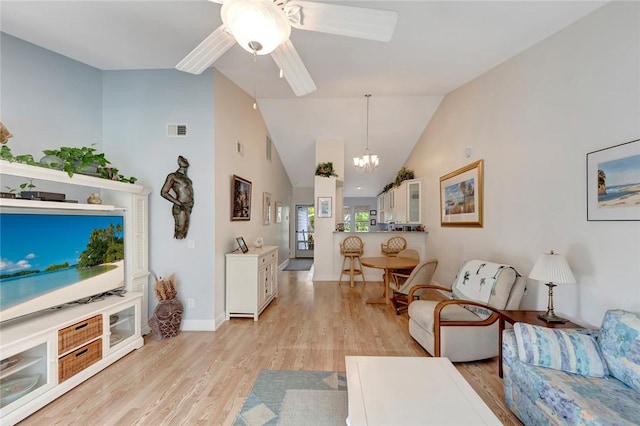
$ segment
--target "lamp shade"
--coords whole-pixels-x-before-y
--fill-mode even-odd
[[[283,11],[270,0],[227,0],[223,3],[221,14],[224,25],[232,34],[240,46],[249,52],[264,55],[272,52],[289,38],[291,31],[291,27]]]
[[[573,274],[564,256],[560,254],[556,254],[552,251],[549,253],[544,253],[539,255],[529,275],[529,278],[536,280],[558,284],[559,283],[574,283],[576,282]]]

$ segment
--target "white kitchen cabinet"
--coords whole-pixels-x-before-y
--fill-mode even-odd
[[[261,248],[250,248],[247,253],[226,253],[226,319],[233,317],[252,317],[256,322],[260,314],[277,295],[278,246],[266,246]]]

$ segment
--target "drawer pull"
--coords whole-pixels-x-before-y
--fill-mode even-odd
[[[88,352],[88,349],[85,349],[81,351],[76,354],[75,353],[75,357],[78,357]]]
[[[88,326],[88,323],[85,323],[76,327],[75,326],[75,330],[79,330]]]

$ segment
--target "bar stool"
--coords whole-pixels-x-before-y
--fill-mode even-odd
[[[406,249],[407,243],[406,239],[400,236],[395,236],[388,239],[386,243],[381,243],[381,253],[387,256],[395,257],[402,250]]]
[[[340,252],[343,257],[343,262],[339,282],[342,283],[342,276],[346,274],[350,275],[350,287],[354,287],[354,276],[361,275],[363,282],[363,287],[366,283],[362,266],[360,262],[360,258],[363,254],[364,244],[360,237],[354,236],[348,236],[340,244]],[[349,267],[346,269],[346,263],[349,259]],[[357,266],[355,263],[357,260]]]

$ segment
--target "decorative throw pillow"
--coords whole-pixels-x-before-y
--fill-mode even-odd
[[[575,331],[548,328],[522,323],[515,323],[514,329],[519,357],[520,361],[533,365],[556,369],[571,373],[595,377],[603,377],[609,374],[606,364],[602,357],[598,344],[592,336]]]

